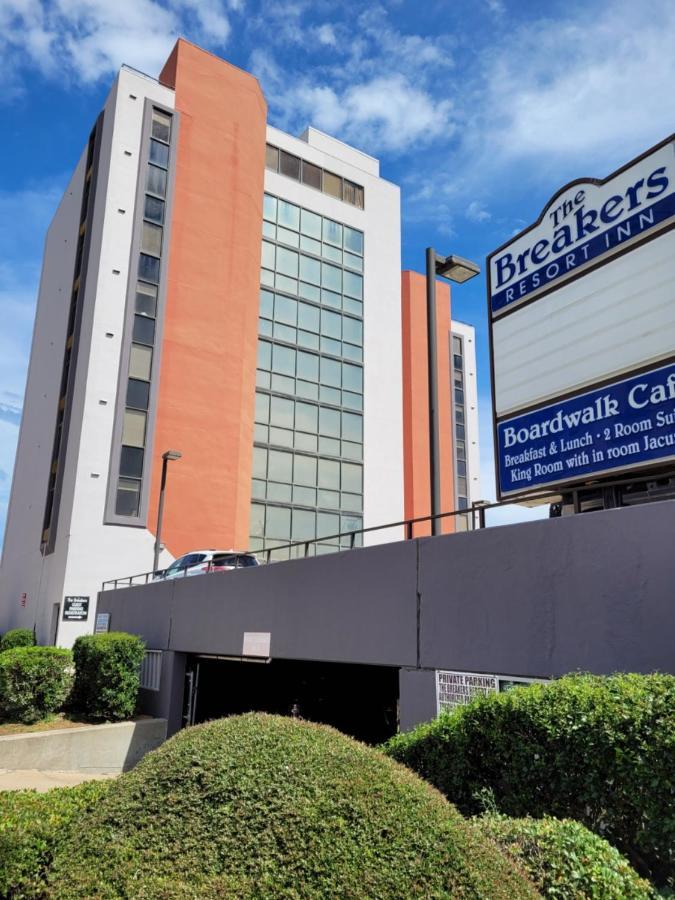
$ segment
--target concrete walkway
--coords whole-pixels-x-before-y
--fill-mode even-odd
[[[113,774],[95,774],[73,771],[42,771],[34,769],[18,770],[0,769],[0,791],[7,790],[33,789],[39,792],[45,792],[56,787],[63,787],[76,785],[86,781],[109,779],[117,776]]]

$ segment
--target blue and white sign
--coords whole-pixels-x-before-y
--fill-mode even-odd
[[[665,227],[675,219],[675,155],[670,140],[602,182],[591,180],[574,182],[555,196],[545,208],[538,222],[488,257],[490,304],[491,314],[496,317],[509,308],[528,300],[607,257],[615,254],[642,237]]]
[[[500,422],[497,427],[498,462],[500,491],[503,496],[533,491],[616,471],[675,459],[675,362]]]

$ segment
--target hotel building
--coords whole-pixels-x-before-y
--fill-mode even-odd
[[[193,548],[263,550],[426,514],[424,443],[411,433],[425,414],[426,395],[416,393],[427,362],[420,340],[424,308],[406,298],[406,272],[400,285],[400,188],[380,177],[378,160],[309,127],[298,139],[267,125],[265,98],[255,77],[180,39],[157,80],[126,67],[120,70],[48,230],[24,406],[0,574],[0,628],[35,627],[39,642],[65,645],[94,628],[96,597],[102,581],[152,569],[163,452],[176,449],[182,457],[169,464],[160,567]],[[454,485],[462,484],[461,459],[452,464],[451,378],[460,377],[448,340],[438,375],[444,398],[444,509],[455,507]],[[443,308],[438,333],[450,334],[449,291],[438,286]],[[401,528],[370,536],[370,543],[404,537]],[[313,544],[311,553],[337,549],[338,540]]]

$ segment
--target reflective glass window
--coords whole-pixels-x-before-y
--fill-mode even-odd
[[[124,516],[136,516],[139,514],[140,494],[140,481],[124,478],[120,478],[118,482],[118,487],[116,497],[116,506],[115,511],[117,515]]]
[[[298,253],[282,247],[277,247],[276,271],[280,273],[292,278],[298,278]]]
[[[362,372],[363,371],[361,367],[346,363],[342,365],[343,386],[345,389],[355,392],[362,392],[363,386]]]
[[[320,364],[320,377],[321,383],[333,387],[339,388],[341,385],[341,364],[336,361],[322,357]]]
[[[301,280],[315,284],[320,284],[321,278],[321,265],[319,261],[307,256],[301,255],[300,262],[299,276]]]
[[[266,533],[268,537],[288,542],[291,537],[291,529],[290,525],[291,519],[291,510],[283,507],[268,506],[266,512]]]
[[[164,221],[165,201],[159,198],[145,194],[144,213],[144,218],[161,225]]]
[[[155,334],[155,319],[142,315],[135,315],[133,326],[133,341],[140,344],[153,345]]]
[[[151,138],[150,145],[150,149],[149,158],[151,163],[165,168],[168,166],[169,152],[169,147],[165,144]]]
[[[301,212],[301,229],[302,234],[318,240],[321,240],[321,216],[304,209]]]
[[[358,442],[362,442],[362,416],[347,412],[342,412],[342,437],[350,441]]]
[[[126,409],[124,413],[122,443],[128,446],[135,447],[143,447],[145,443],[146,413],[139,411]]]
[[[120,475],[131,478],[141,478],[143,471],[144,449],[137,447],[132,447],[123,445],[121,449],[120,468]]]
[[[160,259],[140,252],[139,256],[138,275],[143,281],[158,283],[160,271]]]
[[[342,247],[342,225],[325,217],[323,221],[322,237],[324,241],[339,247]]]
[[[300,211],[300,207],[283,200],[278,200],[278,213],[277,220],[278,224],[284,227],[295,231],[299,231]]]
[[[295,376],[295,365],[296,351],[290,348],[274,344],[272,358],[272,371],[284,375],[291,376]]]
[[[257,368],[270,370],[271,366],[271,358],[272,346],[270,342],[258,340]]]
[[[280,153],[280,173],[296,180],[300,180],[300,158],[281,150]]]
[[[256,391],[255,400],[255,421],[261,423],[269,423],[270,407],[270,396]]]
[[[135,310],[139,314],[151,317],[156,317],[157,291],[157,286],[138,281],[136,289]]]
[[[341,338],[342,322],[342,316],[327,310],[322,310],[321,315],[321,334],[338,340]]]
[[[293,509],[292,524],[292,541],[309,540],[315,537],[315,513],[312,511],[297,509]]]
[[[297,358],[297,371],[298,377],[308,381],[318,382],[319,378],[319,357],[315,354],[305,352],[298,349]]]
[[[128,381],[127,390],[126,405],[129,407],[142,410],[147,410],[149,403],[149,396],[150,386],[149,382],[130,378]]]
[[[170,139],[171,121],[171,116],[157,109],[153,109],[151,131],[152,137],[168,143]]]
[[[141,247],[141,251],[155,256],[161,255],[163,229],[159,226],[144,221],[142,226]]]
[[[344,229],[344,245],[345,249],[354,254],[363,255],[363,233],[355,229],[345,226]]]
[[[330,172],[324,170],[323,177],[323,192],[324,192],[338,199],[342,199],[342,178]]]
[[[277,214],[277,199],[269,194],[265,194],[264,199],[263,214],[265,219],[271,222],[276,222]]]
[[[303,183],[320,190],[322,183],[322,172],[321,168],[305,161],[302,161],[302,179]]]
[[[322,286],[334,292],[340,292],[342,289],[342,270],[335,266],[326,263],[322,263]]]
[[[360,493],[362,489],[362,470],[361,466],[350,463],[342,463],[341,464],[341,482],[342,490],[349,491],[355,493]]]
[[[152,357],[152,349],[147,346],[141,346],[136,344],[132,344],[130,353],[129,376],[145,380],[150,380]]]
[[[277,172],[279,167],[279,149],[268,144],[267,143],[266,148],[265,164],[267,169]]]
[[[146,181],[146,189],[150,192],[158,195],[163,198],[166,194],[167,180],[167,171],[152,165],[148,165]]]
[[[269,449],[268,472],[268,479],[279,482],[291,483],[292,479],[293,454],[288,452]]]
[[[317,432],[318,413],[318,409],[317,405],[305,403],[298,401],[295,406],[295,429],[308,432]]]
[[[292,429],[294,425],[294,401],[274,396],[271,398],[270,411],[270,423],[273,425]]]
[[[345,270],[344,273],[344,293],[349,296],[353,297],[357,299],[362,299],[363,293],[363,279],[361,275]]]
[[[291,298],[281,295],[277,295],[275,299],[275,304],[274,315],[275,321],[281,322],[285,324],[295,326],[297,323],[297,301]]]

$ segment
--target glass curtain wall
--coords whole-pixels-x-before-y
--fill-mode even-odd
[[[250,547],[257,551],[292,542],[325,538],[309,548],[310,553],[330,552],[350,545],[349,538],[338,539],[330,536],[362,528],[363,500],[363,232],[269,195],[265,195],[262,256]],[[288,557],[288,551],[277,551],[272,557]]]

